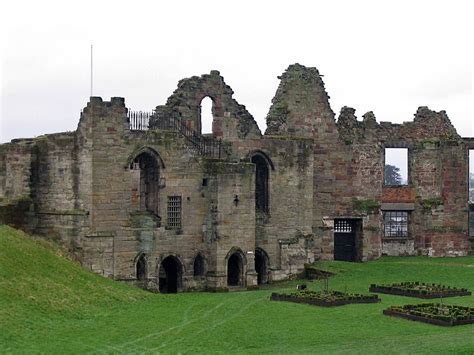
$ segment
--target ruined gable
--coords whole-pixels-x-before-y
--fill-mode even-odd
[[[245,106],[240,104],[232,97],[234,92],[225,82],[223,78],[218,71],[214,70],[209,74],[183,79],[178,83],[178,87],[168,99],[166,105],[157,106],[156,111],[158,115],[157,120],[164,116],[174,116],[195,132],[201,133],[201,102],[205,97],[209,97],[213,103],[212,111],[213,117],[213,136],[216,138],[222,138],[230,140],[261,137],[261,133],[252,115],[246,110]]]
[[[299,64],[295,64],[289,66],[285,72],[279,77],[280,83],[272,102],[267,118],[267,126],[266,135],[310,136],[322,136],[335,130],[334,114],[329,104],[329,97],[326,92],[321,76],[316,68],[309,68]]]

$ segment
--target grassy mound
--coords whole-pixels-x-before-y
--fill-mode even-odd
[[[66,258],[64,253],[58,245],[39,238],[35,239],[22,232],[0,224],[0,330],[0,353],[3,346],[8,346],[2,350],[14,351],[17,347],[8,347],[9,343],[27,342],[31,335],[27,332],[34,331],[41,324],[46,327],[48,323],[64,320],[79,319],[86,319],[99,312],[112,307],[129,306],[150,297],[149,293],[107,279],[89,272],[76,263]]]
[[[415,304],[424,300],[391,295],[380,295],[382,302],[375,304],[356,304],[333,308],[324,308],[285,302],[270,302],[271,292],[292,292],[299,280],[267,286],[258,291],[221,293],[186,293],[171,295],[151,294],[93,274],[63,256],[61,249],[50,243],[34,239],[8,227],[0,226],[0,353],[18,352],[23,353],[233,353],[404,353],[471,353],[474,349],[474,324],[447,329],[427,324],[383,316],[382,311],[392,305]],[[370,284],[418,281],[443,284],[474,290],[474,257],[447,259],[432,259],[421,257],[383,258],[378,261],[367,263],[319,262],[313,267],[336,273],[329,281],[329,289],[354,293],[367,293]],[[474,307],[474,296],[451,298],[444,303]],[[322,281],[306,282],[310,290],[319,291],[324,286]]]

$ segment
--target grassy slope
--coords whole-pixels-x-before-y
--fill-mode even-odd
[[[173,295],[155,295],[93,275],[58,255],[61,251],[48,243],[34,241],[7,227],[0,227],[0,353],[11,351],[30,352],[172,352],[206,353],[212,352],[296,353],[335,352],[359,353],[424,352],[461,352],[470,353],[474,352],[474,325],[445,328],[383,316],[380,312],[389,305],[424,301],[410,298],[382,295],[382,304],[352,305],[334,308],[325,308],[281,302],[268,302],[269,294],[276,289],[293,289],[295,281],[253,292],[236,292],[224,294],[192,293]],[[416,258],[384,258],[376,262],[361,264],[335,262],[319,263],[318,267],[339,272],[330,282],[330,288],[355,292],[366,292],[370,283],[412,280],[443,283],[474,290],[474,257],[451,259]],[[446,299],[446,303],[474,306],[474,296]],[[321,288],[321,282],[309,283],[311,289]]]

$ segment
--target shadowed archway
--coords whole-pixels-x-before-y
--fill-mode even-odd
[[[161,262],[159,272],[159,289],[160,293],[177,293],[181,289],[182,281],[182,266],[180,262],[176,257],[172,256],[168,256]]]
[[[227,259],[227,286],[238,286],[242,287],[245,286],[245,258],[243,254],[239,249],[230,254]]]
[[[269,265],[269,258],[267,254],[263,249],[257,248],[255,251],[255,270],[257,273],[257,282],[260,286],[260,284],[265,284],[269,283],[268,273]]]
[[[141,254],[137,260],[136,265],[136,277],[138,281],[142,281],[146,280],[147,276],[147,263],[146,261],[145,254]]]

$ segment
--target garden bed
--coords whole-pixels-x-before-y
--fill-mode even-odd
[[[284,294],[272,293],[271,300],[276,301],[284,301],[297,303],[301,303],[326,307],[340,306],[348,304],[363,303],[374,303],[381,302],[377,295],[368,295],[352,294],[335,291],[320,292],[305,290],[303,291],[296,292],[289,294]]]
[[[393,306],[383,311],[383,314],[390,316],[394,316],[416,321],[443,326],[452,326],[470,324],[474,323],[474,308],[450,305],[445,305],[438,303],[422,303],[422,304],[398,306]]]
[[[378,285],[372,284],[369,289],[370,292],[391,294],[396,295],[414,297],[426,299],[465,296],[471,295],[471,292],[463,288],[458,289],[453,287],[436,284],[428,284],[417,282],[404,282],[402,283],[387,285]]]

